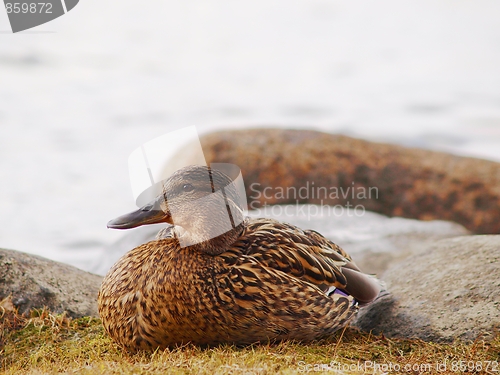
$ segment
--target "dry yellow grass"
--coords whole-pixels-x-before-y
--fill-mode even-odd
[[[172,350],[132,354],[124,352],[114,344],[104,331],[100,320],[89,317],[77,319],[69,319],[63,315],[54,315],[46,310],[34,310],[29,317],[19,316],[11,305],[5,302],[0,305],[0,363],[4,374],[56,374],[60,373],[83,374],[284,374],[310,373],[368,374],[396,373],[421,374],[500,373],[500,365],[495,365],[500,359],[500,333],[491,342],[479,340],[473,343],[456,342],[452,344],[427,343],[419,340],[389,339],[360,332],[349,328],[327,340],[307,345],[291,342],[285,342],[273,345],[258,345],[242,348],[226,345],[208,349],[203,349],[189,345]]]

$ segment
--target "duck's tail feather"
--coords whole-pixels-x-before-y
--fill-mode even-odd
[[[343,268],[342,272],[346,278],[347,284],[344,289],[346,293],[354,297],[358,302],[360,307],[369,304],[378,298],[380,294],[385,291],[385,284],[375,277],[349,268]]]

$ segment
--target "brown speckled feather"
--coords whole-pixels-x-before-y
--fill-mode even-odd
[[[252,257],[262,264],[273,269],[278,270],[321,287],[324,291],[326,286],[334,286],[340,288],[346,287],[346,280],[340,269],[351,262],[350,256],[339,247],[316,232],[311,230],[305,231],[291,225],[267,219],[257,219],[249,222],[244,231],[240,240],[233,244],[231,251],[235,251]]]

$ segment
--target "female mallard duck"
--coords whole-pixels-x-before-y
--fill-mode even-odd
[[[177,171],[163,184],[163,193],[153,202],[136,211],[111,221],[107,227],[122,229],[148,224],[164,222],[173,225],[159,232],[157,239],[137,247],[126,254],[115,264],[104,279],[98,297],[99,312],[106,330],[117,343],[129,350],[164,348],[190,342],[199,345],[214,345],[220,343],[248,344],[289,339],[308,341],[329,335],[343,326],[353,317],[359,306],[373,301],[381,290],[377,280],[362,273],[341,248],[318,233],[268,219],[245,220],[237,203],[239,198],[236,189],[228,188],[232,181],[223,172],[200,166],[190,166]],[[210,233],[219,233],[221,220],[230,212],[232,226],[230,230],[214,238]],[[213,194],[223,191],[225,205],[220,205],[220,194]]]

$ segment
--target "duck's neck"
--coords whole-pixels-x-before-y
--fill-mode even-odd
[[[243,232],[246,221],[244,221],[232,229],[218,236],[212,238],[206,239],[205,234],[198,234],[185,231],[180,228],[176,227],[174,229],[175,236],[179,242],[181,247],[188,247],[197,251],[214,256],[222,253],[229,249],[237,240]]]

